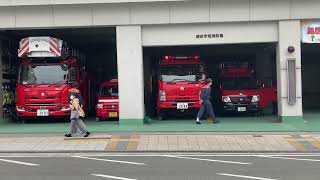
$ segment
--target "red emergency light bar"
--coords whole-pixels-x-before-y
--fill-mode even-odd
[[[163,60],[168,60],[166,61],[175,60],[200,60],[200,56],[196,55],[197,56],[169,56],[167,55],[163,57]]]

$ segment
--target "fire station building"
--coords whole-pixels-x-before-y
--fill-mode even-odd
[[[152,66],[150,62],[162,55],[189,52],[205,57],[205,61],[212,64],[213,59],[228,59],[230,54],[234,57],[244,58],[246,54],[254,55],[257,76],[263,79],[273,79],[277,88],[278,117],[284,122],[303,121],[304,111],[311,109],[320,111],[318,100],[320,96],[320,86],[317,80],[320,64],[317,60],[320,56],[320,50],[317,43],[320,43],[320,1],[316,0],[184,0],[84,0],[1,0],[0,4],[0,47],[11,46],[6,44],[11,38],[32,35],[46,35],[45,32],[61,32],[61,39],[74,40],[74,44],[81,43],[81,29],[86,29],[87,33],[97,34],[84,43],[90,48],[91,43],[98,43],[111,42],[115,44],[114,52],[119,83],[119,94],[120,124],[131,124],[138,125],[142,124],[148,107],[149,100],[146,90],[151,85],[147,74],[152,74]],[[4,61],[6,55],[3,51],[0,60]],[[99,61],[108,61],[108,57],[99,59]],[[96,49],[91,49],[91,55]],[[11,48],[11,52],[18,50]],[[1,87],[0,94],[4,94]],[[17,40],[10,43],[18,43]]]

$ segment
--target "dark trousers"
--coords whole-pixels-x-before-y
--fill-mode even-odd
[[[212,118],[215,118],[215,113],[214,115],[213,107],[210,101],[208,100],[207,100],[203,101],[203,102],[197,115],[197,118],[201,119],[202,116],[205,111],[206,111],[208,116]]]

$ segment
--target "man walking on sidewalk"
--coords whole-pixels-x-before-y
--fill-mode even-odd
[[[206,81],[206,85],[201,89],[200,98],[201,107],[197,115],[196,123],[199,124],[201,124],[201,122],[200,120],[205,110],[209,116],[208,119],[209,123],[210,121],[213,123],[220,123],[218,122],[220,121],[216,120],[212,105],[210,101],[211,87],[210,87],[212,84],[212,79],[210,78],[209,77]]]

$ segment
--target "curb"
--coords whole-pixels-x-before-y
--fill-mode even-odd
[[[147,153],[320,153],[320,151],[276,151],[278,150],[272,151],[89,151],[91,150],[85,151],[76,151],[72,150],[72,151],[57,150],[37,151],[17,151],[13,150],[15,151],[0,151],[0,154],[11,153],[38,153],[42,154],[49,153],[142,153],[140,154]]]

